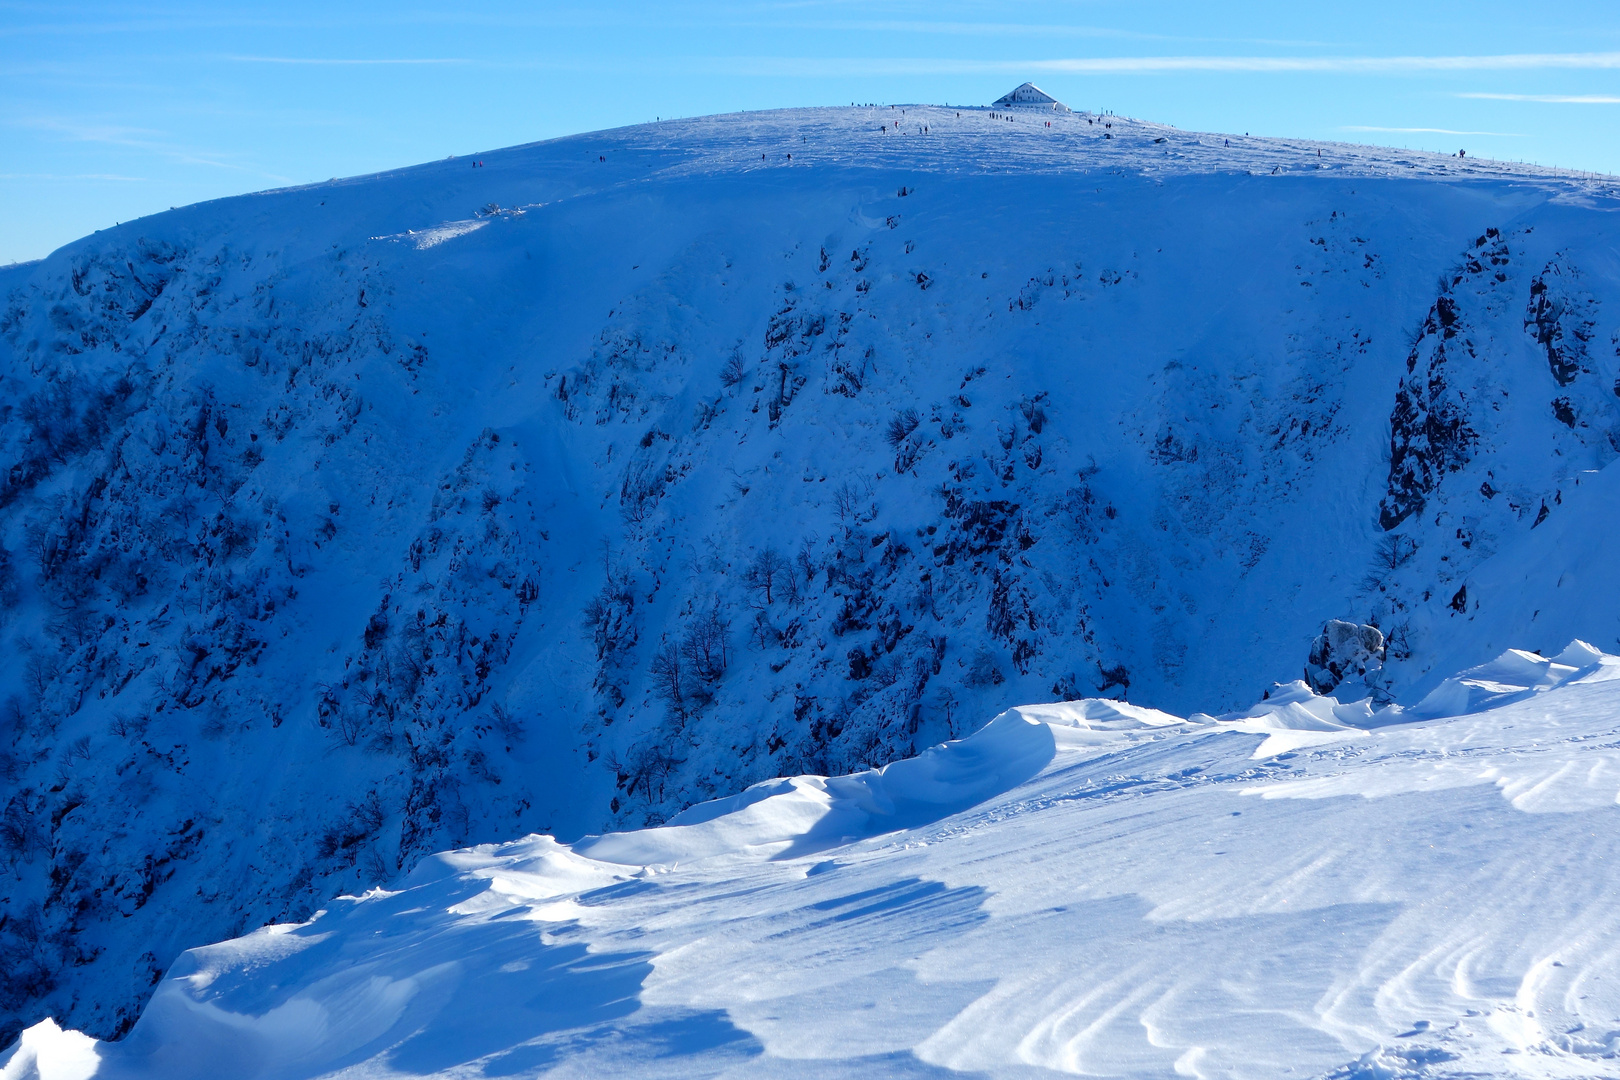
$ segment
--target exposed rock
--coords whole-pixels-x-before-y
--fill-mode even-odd
[[[1305,681],[1315,693],[1325,695],[1333,692],[1349,678],[1359,677],[1367,681],[1380,670],[1386,654],[1386,643],[1383,633],[1376,627],[1343,620],[1329,620],[1313,643],[1305,669]]]
[[[1525,326],[1545,352],[1549,369],[1559,386],[1567,386],[1584,370],[1590,370],[1588,350],[1595,324],[1592,299],[1578,288],[1579,273],[1561,255],[1548,263],[1540,275],[1533,279],[1524,321]]]
[[[1392,530],[1423,507],[1445,473],[1459,470],[1469,459],[1478,436],[1470,424],[1464,396],[1452,387],[1452,360],[1474,359],[1474,348],[1465,333],[1455,298],[1444,290],[1433,306],[1407,359],[1407,376],[1402,380],[1390,419],[1390,460],[1387,493],[1380,502],[1379,519],[1384,530]]]

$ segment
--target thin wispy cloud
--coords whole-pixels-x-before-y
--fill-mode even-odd
[[[1440,134],[1470,136],[1526,137],[1523,133],[1460,130],[1430,127],[1394,127],[1359,125],[1344,125],[1339,130],[1360,132]]]
[[[289,178],[248,165],[221,159],[223,155],[197,150],[163,139],[164,133],[143,128],[75,122],[51,117],[26,117],[10,122],[13,126],[53,132],[73,141],[118,146],[150,153],[182,164],[203,166],[245,173],[277,183],[293,183]]]
[[[1538,53],[1461,56],[1382,56],[1133,56],[1006,60],[995,61],[945,58],[730,57],[690,58],[686,62],[707,70],[739,75],[788,75],[806,77],[833,77],[887,75],[1043,74],[1296,73],[1381,75],[1441,72],[1558,69],[1620,70],[1620,52],[1596,53]]]
[[[155,129],[122,125],[104,124],[38,116],[24,116],[11,119],[7,125],[54,132],[76,141],[103,143],[114,145],[141,146],[151,145],[153,136],[161,136],[165,133]]]
[[[1441,71],[1558,69],[1620,69],[1620,52],[1594,53],[1548,53],[1459,56],[1415,56],[1263,57],[1205,56],[1088,58],[1035,61],[1036,69],[1076,73],[1136,73],[1195,71],[1222,72],[1299,72],[1380,74]]]
[[[436,65],[452,65],[473,63],[470,59],[462,58],[329,58],[250,56],[234,55],[223,57],[229,61],[243,63],[258,63],[284,65],[350,66]]]
[[[829,20],[787,23],[771,22],[733,22],[726,25],[748,28],[781,28],[846,32],[925,34],[944,36],[1032,36],[1045,38],[1064,37],[1167,42],[1256,45],[1284,48],[1324,47],[1324,42],[1251,38],[1218,38],[1166,34],[1098,26],[999,22],[978,22],[871,20],[857,21]]]
[[[878,33],[925,34],[947,36],[1057,36],[1148,41],[1190,40],[1152,33],[1089,26],[994,23],[881,20],[852,21],[844,20],[830,20],[787,23],[772,22],[732,23],[740,27],[789,27],[794,29]]]
[[[62,174],[42,173],[0,173],[0,180],[36,180],[59,181],[97,181],[143,183],[153,182],[150,178],[126,176],[116,174],[96,173]]]
[[[273,16],[255,15],[162,16],[133,19],[27,22],[20,21],[0,26],[0,39],[29,35],[64,37],[145,33],[168,34],[247,29],[268,30],[325,31],[356,28],[442,26],[497,28],[572,28],[583,29],[649,25],[647,18],[615,11],[474,12],[460,9],[451,11],[414,10],[383,13],[350,13],[336,10],[318,16],[304,13]],[[656,25],[713,25],[713,13],[705,12],[687,19],[663,18]]]
[[[181,34],[225,30],[291,30],[318,31],[379,23],[398,24],[405,20],[394,18],[365,17],[334,12],[323,16],[293,15],[266,16],[237,14],[160,14],[131,18],[81,19],[28,22],[19,18],[0,27],[0,39],[28,36],[43,37],[99,36],[141,34]]]
[[[1574,104],[1620,104],[1620,96],[1610,95],[1572,95],[1499,93],[1487,92],[1465,92],[1454,95],[1460,98],[1541,103]]]

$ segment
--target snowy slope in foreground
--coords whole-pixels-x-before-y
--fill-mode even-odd
[[[44,1023],[26,1033],[1,1077],[628,1076],[1335,1076],[1611,1076],[1620,1047],[1620,846],[1613,816],[1620,789],[1620,660],[1576,643],[1553,660],[1517,651],[1445,683],[1416,707],[1377,713],[1287,686],[1244,715],[1189,718],[1098,700],[1012,709],[972,736],[870,773],[776,780],[686,812],[663,827],[560,844],[545,836],[435,856],[396,890],[344,898],[316,918],[188,953],[169,973],[126,1043],[104,1045]]]

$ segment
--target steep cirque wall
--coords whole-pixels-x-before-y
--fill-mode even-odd
[[[1172,711],[1244,704],[1269,681],[1295,678],[1324,619],[1376,621],[1391,643],[1376,694],[1420,693],[1441,652],[1475,663],[1503,646],[1616,641],[1616,606],[1563,583],[1605,524],[1619,429],[1614,202],[1599,189],[1409,156],[1256,140],[1217,153],[1198,136],[1116,120],[1106,143],[1082,113],[1060,119],[1050,135],[928,109],[929,136],[876,135],[889,110],[816,110],[608,132],[346,182],[202,205],[100,233],[0,278],[0,595],[10,664],[0,694],[5,1031],[48,1014],[96,1035],[118,1035],[179,949],[308,913],[334,893],[384,880],[449,845],[648,823],[772,775],[842,772],[910,754],[1013,702],[1105,694]]]

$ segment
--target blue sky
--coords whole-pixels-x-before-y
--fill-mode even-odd
[[[1620,6],[1615,0],[1307,3],[1166,0],[987,3],[784,0],[777,2],[412,3],[276,2],[33,3],[0,1],[0,263],[34,258],[97,228],[201,199],[358,173],[663,116],[859,101],[985,103],[1027,78],[1077,108],[1103,108],[1193,129],[1375,142],[1620,172]]]

